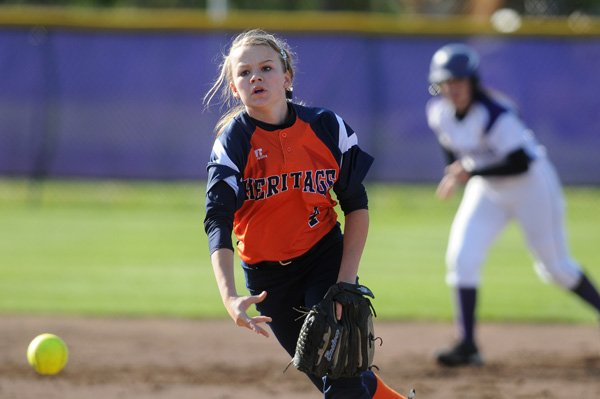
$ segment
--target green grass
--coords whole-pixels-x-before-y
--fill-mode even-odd
[[[4,179],[0,184],[0,313],[112,315],[123,316],[161,316],[207,318],[227,318],[212,273],[202,221],[204,216],[204,182],[162,183],[146,182],[78,181],[53,181],[35,185],[26,181]],[[432,185],[378,185],[369,186],[371,229],[361,268],[361,281],[376,292],[375,306],[380,319],[450,320],[452,316],[451,293],[444,283],[444,254],[448,231],[459,198],[442,203],[434,198]],[[483,320],[510,321],[528,321],[595,322],[595,314],[574,297],[555,287],[541,283],[535,273],[520,232],[515,226],[510,226],[493,248],[486,263],[479,313]],[[567,188],[569,241],[575,258],[600,282],[600,255],[597,249],[600,236],[600,188]],[[245,292],[241,269],[236,267],[239,292]]]

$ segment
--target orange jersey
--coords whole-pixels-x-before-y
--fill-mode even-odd
[[[217,182],[223,180],[237,193],[238,205],[233,222],[233,231],[238,240],[238,253],[244,262],[253,264],[265,261],[288,260],[301,255],[307,251],[332,229],[338,220],[334,208],[337,203],[331,196],[331,191],[345,190],[354,184],[360,185],[373,159],[358,148],[356,135],[342,119],[331,111],[319,108],[309,108],[294,104],[290,105],[294,118],[282,126],[273,126],[259,122],[242,113],[233,120],[215,142],[208,167],[209,174],[208,189]],[[349,163],[345,168],[340,168],[344,161]]]

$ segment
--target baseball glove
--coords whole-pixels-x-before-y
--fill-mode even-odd
[[[340,282],[330,287],[323,299],[307,313],[301,329],[292,363],[298,370],[321,377],[326,376],[335,379],[342,377],[353,377],[370,368],[373,361],[375,339],[373,325],[373,316],[377,316],[368,297],[374,298],[373,292],[365,286]],[[336,319],[335,302],[339,302],[343,308],[341,320]]]

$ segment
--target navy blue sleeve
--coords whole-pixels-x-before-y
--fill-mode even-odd
[[[343,154],[339,178],[333,188],[341,207],[342,211],[347,214],[358,209],[368,209],[368,197],[364,186],[363,181],[374,160],[372,156],[365,152],[355,145]]]
[[[446,165],[450,165],[451,164],[455,161],[457,160],[457,158],[455,154],[453,152],[442,146],[442,149]]]
[[[236,209],[237,197],[233,189],[225,181],[221,180],[211,186],[206,195],[206,215],[204,221],[204,225],[205,231],[208,237],[209,251],[211,255],[218,249],[225,248],[233,250],[231,235],[232,234],[234,214]]]

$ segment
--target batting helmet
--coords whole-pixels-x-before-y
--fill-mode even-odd
[[[471,78],[477,81],[478,77],[479,57],[476,51],[467,45],[459,43],[453,43],[442,47],[434,53],[430,64],[429,81],[432,84],[439,84],[451,78]]]

